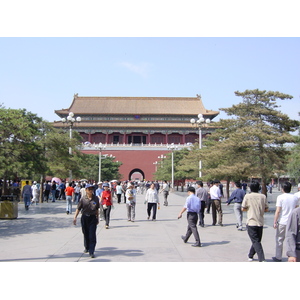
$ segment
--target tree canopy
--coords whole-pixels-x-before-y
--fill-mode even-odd
[[[288,150],[286,143],[295,143],[295,136],[290,133],[298,129],[300,121],[292,120],[285,114],[281,113],[278,109],[277,101],[291,99],[292,96],[278,92],[257,90],[247,90],[243,92],[236,91],[235,95],[242,98],[242,102],[229,108],[221,108],[230,118],[226,119],[222,119],[218,122],[213,123],[214,127],[219,128],[210,135],[203,143],[203,148],[199,151],[196,146],[185,159],[180,164],[187,170],[192,168],[192,161],[197,168],[197,161],[202,160],[203,172],[203,179],[229,179],[234,180],[246,178],[261,178],[264,192],[266,191],[267,180],[275,175],[273,173],[280,173],[284,172]]]

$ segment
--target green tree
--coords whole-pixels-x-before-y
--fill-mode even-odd
[[[290,177],[293,178],[299,182],[300,178],[300,138],[298,135],[296,138],[296,144],[292,147],[290,149],[290,153],[288,157],[287,172]]]
[[[174,151],[174,181],[179,180],[191,179],[191,175],[188,171],[180,169],[180,161],[182,161],[189,153],[189,152],[188,148],[182,148],[184,149]],[[166,154],[166,159],[163,159],[163,163],[158,166],[157,170],[154,174],[155,179],[160,180],[164,180],[171,181],[172,173],[172,166],[171,153]]]
[[[295,136],[289,134],[298,128],[299,122],[295,120],[291,120],[287,115],[283,114],[278,110],[277,101],[291,99],[292,96],[284,94],[278,92],[254,90],[247,90],[244,92],[235,92],[235,95],[243,98],[242,102],[229,108],[220,108],[232,118],[222,119],[214,124],[218,129],[205,139],[201,150],[198,149],[197,144],[191,149],[190,153],[180,164],[182,169],[193,174],[198,170],[198,160],[202,161],[203,180],[219,179],[223,179],[227,180],[227,195],[229,192],[229,181],[257,177],[262,179],[263,192],[266,193],[266,185],[269,178],[273,177],[275,173],[282,174],[286,168],[286,156],[289,152],[286,143],[295,143]]]
[[[4,180],[5,184],[7,179],[11,179],[22,176],[31,176],[36,172],[42,172],[45,168],[45,164],[43,160],[43,149],[37,142],[42,138],[43,134],[42,129],[45,123],[42,118],[40,118],[36,115],[23,109],[7,109],[2,106],[0,108],[0,175]],[[4,184],[3,188],[6,193],[6,185]]]
[[[99,175],[99,156],[92,154],[82,154],[78,163],[77,168],[80,172],[80,177],[85,179],[92,180],[97,182]],[[104,180],[118,180],[121,178],[121,174],[119,172],[119,167],[123,164],[120,162],[115,162],[113,157],[107,156],[104,158],[102,158],[101,167],[101,178]]]
[[[234,178],[241,177],[257,177],[262,179],[262,192],[266,193],[267,180],[272,177],[276,173],[282,173],[284,168],[285,160],[288,151],[285,143],[295,143],[295,136],[290,134],[299,127],[299,122],[295,120],[291,120],[286,114],[281,113],[278,109],[277,101],[291,99],[292,96],[278,92],[268,91],[261,91],[257,89],[243,92],[235,92],[236,96],[242,97],[242,102],[229,108],[220,108],[230,116],[234,116],[234,118],[221,120],[213,125],[222,129],[217,130],[209,137],[207,150],[201,152],[200,156],[206,163],[204,167],[207,173],[222,176]]]

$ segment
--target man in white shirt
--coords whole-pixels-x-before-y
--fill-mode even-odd
[[[215,180],[213,183],[213,185],[210,189],[210,196],[212,203],[212,217],[213,221],[212,226],[216,225],[217,219],[216,211],[217,213],[218,211],[218,224],[221,226],[223,226],[222,219],[223,216],[221,204],[221,196],[222,198],[221,192],[219,188],[220,181],[219,180]]]
[[[274,223],[273,227],[276,229],[276,252],[275,257],[272,257],[273,261],[278,262],[282,261],[283,243],[285,239],[286,231],[286,227],[288,219],[294,208],[298,207],[298,199],[296,195],[291,194],[291,182],[284,182],[282,189],[283,193],[277,197],[276,205],[276,209],[274,219]]]

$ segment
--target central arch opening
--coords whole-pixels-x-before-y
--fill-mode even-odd
[[[142,170],[138,169],[133,169],[129,174],[129,178],[127,178],[131,181],[143,181],[145,177],[144,172]]]

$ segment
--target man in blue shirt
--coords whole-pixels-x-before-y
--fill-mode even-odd
[[[242,186],[240,182],[236,182],[235,184],[236,186],[236,190],[233,191],[231,195],[228,199],[227,201],[227,205],[228,205],[232,202],[231,201],[235,200],[234,207],[234,211],[237,221],[237,227],[239,231],[242,231],[242,222],[243,218],[242,205],[243,200],[246,193],[245,192],[242,188]]]
[[[187,231],[185,236],[181,236],[185,244],[188,240],[192,233],[193,234],[196,242],[196,243],[191,245],[194,247],[201,247],[201,244],[199,234],[197,229],[198,215],[200,211],[201,206],[201,202],[199,198],[195,195],[195,188],[193,187],[189,187],[188,190],[188,196],[185,204],[178,216],[178,219],[180,219],[185,211],[187,211],[187,218],[188,226]]]

